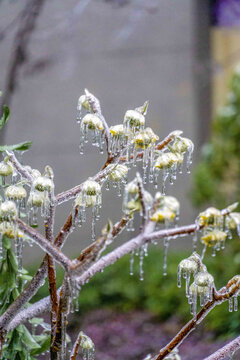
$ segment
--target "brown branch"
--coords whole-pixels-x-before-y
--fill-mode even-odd
[[[189,321],[178,333],[165,347],[161,349],[159,353],[153,360],[161,360],[165,358],[170,352],[186,339],[187,337],[197,326],[215,306],[218,305],[232,297],[239,291],[240,287],[240,282],[235,282],[230,291],[226,291],[231,286],[228,284],[232,283],[233,279],[229,281],[226,287],[223,287],[218,293],[213,287],[213,297],[212,301],[208,301],[192,320]]]
[[[78,336],[75,342],[71,353],[70,360],[76,360],[78,353],[79,347],[81,343],[82,337],[82,333],[81,331],[78,335]]]

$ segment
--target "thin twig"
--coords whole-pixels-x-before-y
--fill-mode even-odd
[[[11,151],[6,150],[6,152],[9,158],[9,160],[20,175],[31,183],[35,180],[34,179],[33,177],[25,167],[21,165],[21,164],[18,160],[13,152]]]
[[[48,242],[48,240],[46,239],[40,234],[26,224],[20,220],[18,218],[17,222],[19,230],[20,230],[31,239],[39,245],[42,249],[53,257],[55,261],[56,261],[68,272],[71,266],[71,260],[66,256],[54,245]]]

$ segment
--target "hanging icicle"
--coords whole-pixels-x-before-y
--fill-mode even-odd
[[[173,181],[176,179],[177,175],[177,166],[183,162],[183,157],[182,155],[178,153],[168,152],[162,152],[160,151],[158,156],[154,164],[155,169],[156,170],[158,175],[160,169],[161,170],[163,171],[162,184],[162,193],[165,194],[165,187],[167,178],[170,173],[170,183],[173,184]],[[157,179],[156,181],[156,186],[157,184]]]
[[[225,241],[227,237],[227,233],[216,229],[212,229],[211,227],[207,229],[205,233],[201,238],[202,243],[208,247],[211,247],[213,251],[211,256],[215,256],[216,249],[218,252],[220,249],[225,247]]]
[[[50,206],[51,205],[50,201],[49,194],[51,194],[51,199],[55,198],[54,197],[54,185],[53,180],[46,176],[38,176],[34,181],[33,186],[31,192],[35,189],[40,192],[43,193],[43,201],[41,205],[41,214],[45,221],[46,221],[49,216]]]
[[[134,149],[133,162],[135,165],[137,158],[137,150],[142,148],[143,152],[143,166],[144,172],[143,183],[146,183],[146,173],[148,164],[151,159],[153,164],[153,160],[155,148],[155,144],[158,139],[159,141],[159,137],[154,133],[152,129],[148,127],[148,128],[145,129],[137,133],[134,137],[132,141],[134,145]]]

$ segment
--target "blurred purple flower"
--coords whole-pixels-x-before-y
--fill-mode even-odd
[[[214,22],[217,26],[230,27],[236,26],[240,26],[240,1],[238,0],[218,0],[215,5],[213,9],[213,14]]]

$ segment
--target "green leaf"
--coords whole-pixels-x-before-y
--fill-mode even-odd
[[[34,325],[38,325],[42,323],[44,321],[43,318],[35,318],[37,317],[30,319],[29,322],[30,323]]]
[[[10,112],[9,108],[5,105],[3,107],[3,114],[0,120],[0,131],[7,122],[10,116]]]
[[[46,336],[45,340],[43,340],[39,348],[38,349],[34,349],[31,351],[31,355],[37,355],[43,353],[50,348],[51,343],[51,339],[50,336]],[[35,338],[37,337],[36,335]],[[39,340],[41,340],[40,338]]]
[[[40,345],[38,344],[30,333],[25,326],[23,327],[22,342],[25,344],[27,348],[32,349],[39,349],[40,347]]]
[[[0,146],[0,152],[3,152],[7,150],[13,151],[16,150],[21,151],[25,151],[29,149],[31,147],[32,143],[31,141],[25,141],[27,142],[23,142],[18,144],[12,145],[8,145]]]

